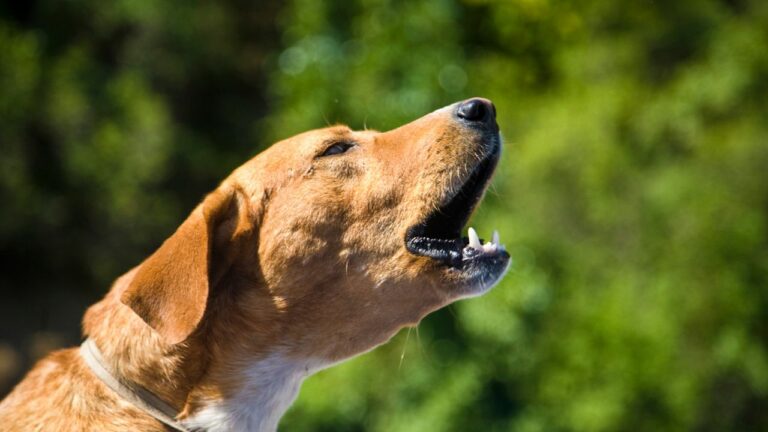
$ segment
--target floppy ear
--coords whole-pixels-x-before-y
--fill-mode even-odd
[[[205,200],[196,208],[171,237],[164,242],[161,247],[142,263],[130,284],[121,296],[121,301],[128,306],[151,327],[155,330],[169,343],[174,344],[184,341],[198,326],[205,312],[211,285],[211,257],[214,244],[214,237],[218,226],[228,219],[229,209],[236,206],[230,194],[217,190],[207,196]]]

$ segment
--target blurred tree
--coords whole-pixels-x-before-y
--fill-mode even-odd
[[[480,94],[494,99],[509,147],[497,181],[477,218],[479,226],[500,228],[516,261],[512,274],[491,294],[438,313],[421,323],[419,342],[402,335],[387,347],[310,380],[284,424],[288,430],[419,430],[756,430],[768,426],[765,412],[768,371],[766,352],[766,183],[762,172],[767,161],[765,79],[768,74],[766,8],[759,3],[695,1],[632,5],[601,1],[356,2],[339,24],[334,9],[309,10],[304,1],[296,0],[286,14],[288,43],[273,79],[281,97],[281,110],[269,118],[281,131],[291,124],[302,130],[341,118],[356,125],[388,128],[449,101]],[[332,42],[336,55],[292,63],[318,36]]]
[[[268,109],[265,61],[275,51],[278,30],[274,23],[280,2],[205,1],[192,6],[185,2],[120,1],[109,3],[87,0],[0,3],[0,199],[5,204],[0,216],[0,340],[10,342],[27,362],[37,355],[36,340],[73,344],[79,339],[79,321],[86,306],[102,295],[115,277],[138,263],[168,235],[194,204],[230,170],[265,146],[256,122]],[[0,378],[0,392],[4,393],[12,383],[7,375]]]
[[[515,261],[511,274],[490,294],[440,311],[380,349],[309,379],[283,423],[284,430],[454,430],[599,431],[646,430],[736,431],[768,429],[768,184],[765,173],[768,159],[768,4],[757,0],[691,0],[631,3],[602,0],[389,0],[230,2],[33,2],[0,5],[0,198],[6,205],[0,215],[1,272],[0,339],[21,348],[39,331],[61,330],[73,342],[80,313],[121,272],[138,262],[182,219],[184,213],[231,168],[269,142],[333,122],[387,130],[450,102],[479,94],[495,100],[507,148],[494,185],[474,221],[483,231],[498,227]]]

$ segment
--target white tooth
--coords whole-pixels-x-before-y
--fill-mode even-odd
[[[474,247],[472,248],[478,249],[482,248],[482,245],[479,239],[478,235],[474,229],[474,228],[470,227],[468,230],[469,246]]]
[[[494,253],[496,252],[498,248],[496,244],[488,242],[489,243],[484,244],[483,247],[483,251],[487,253]]]
[[[497,246],[500,245],[500,238],[498,230],[494,230],[492,237],[492,243],[496,244]]]

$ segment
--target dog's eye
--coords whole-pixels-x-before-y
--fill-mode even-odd
[[[320,156],[330,156],[344,153],[356,145],[354,143],[346,142],[337,142],[328,147]]]

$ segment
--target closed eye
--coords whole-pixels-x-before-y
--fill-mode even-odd
[[[345,153],[350,149],[356,146],[356,144],[351,142],[336,142],[325,149],[323,153],[319,155],[320,157],[331,156]]]

